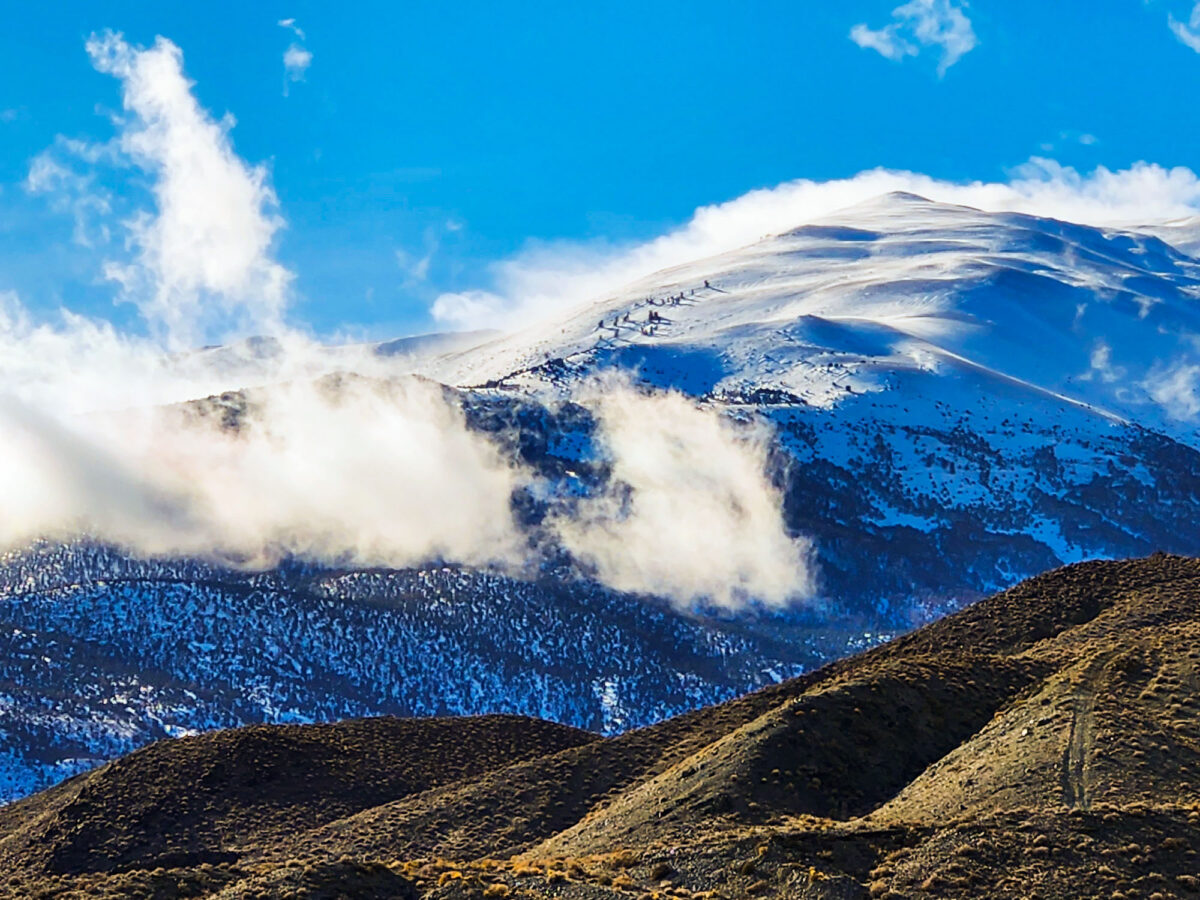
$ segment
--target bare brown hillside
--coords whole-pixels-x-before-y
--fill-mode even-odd
[[[886,646],[745,697],[610,739],[517,717],[359,721],[330,726],[258,727],[159,743],[0,811],[0,889],[15,897],[562,897],[566,898],[699,897],[1200,897],[1200,560],[1159,555],[1138,561],[1084,563],[1042,575]]]

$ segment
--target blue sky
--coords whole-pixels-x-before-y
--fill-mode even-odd
[[[1121,170],[1140,160],[1200,170],[1193,98],[1200,87],[1200,24],[1187,1],[916,0],[934,13],[952,12],[969,22],[970,40],[953,45],[922,41],[918,13],[893,15],[897,2],[764,2],[692,3],[329,3],[181,4],[71,2],[14,11],[0,37],[0,127],[7,149],[0,157],[0,290],[13,291],[36,316],[63,306],[137,329],[138,307],[114,302],[120,292],[103,265],[127,252],[125,221],[138,211],[155,215],[152,171],[65,148],[64,139],[100,148],[120,131],[121,80],[97,69],[84,46],[90,35],[117,30],[132,47],[150,47],[160,34],[179,48],[198,103],[217,120],[232,115],[232,149],[249,166],[262,165],[284,226],[273,232],[272,258],[292,274],[289,317],[318,331],[383,336],[435,328],[428,309],[439,294],[489,286],[495,261],[511,258],[532,241],[637,243],[684,223],[696,208],[793,179],[837,180],[876,166],[909,170],[942,179],[1000,181],[1032,157],[1046,157],[1086,173],[1100,165]],[[62,185],[33,193],[26,188],[32,165],[47,153],[111,199],[108,210],[91,209],[84,235]],[[299,80],[289,79],[283,62],[289,46],[312,55]],[[859,24],[875,39],[851,40]]]

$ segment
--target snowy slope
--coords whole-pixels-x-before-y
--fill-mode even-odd
[[[399,571],[350,571],[291,565],[261,574],[230,571],[192,560],[140,561],[105,547],[40,545],[0,557],[0,804],[154,740],[255,722],[311,722],[380,714],[413,716],[507,712],[539,716],[607,733],[640,726],[804,671],[845,646],[851,635],[829,635],[824,643],[766,637],[732,623],[698,622],[661,607],[584,584],[527,582],[445,566]]]
[[[817,406],[834,406],[850,392],[887,392],[896,377],[969,367],[983,378],[1006,379],[1196,442],[1196,422],[1170,415],[1184,410],[1155,397],[1159,374],[1200,363],[1200,262],[1150,234],[1099,229],[1017,214],[993,213],[934,203],[912,195],[890,194],[813,224],[730,253],[659,273],[551,322],[426,362],[418,368],[432,377],[460,386],[503,380],[556,358],[583,365],[641,365],[647,376],[699,395],[766,387],[786,390]],[[668,320],[648,335],[643,327],[652,308]],[[653,308],[646,301],[684,293],[680,305]],[[1172,226],[1149,229],[1170,234]]]

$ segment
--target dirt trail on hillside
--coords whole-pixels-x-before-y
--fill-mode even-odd
[[[1087,809],[1091,807],[1091,794],[1089,788],[1089,762],[1094,750],[1096,733],[1095,708],[1098,680],[1113,654],[1107,653],[1098,656],[1090,662],[1075,689],[1069,737],[1063,755],[1061,780],[1063,789],[1063,800],[1068,807]]]

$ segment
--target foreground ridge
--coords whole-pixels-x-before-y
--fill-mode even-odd
[[[887,645],[732,701],[610,738],[519,716],[358,720],[323,726],[259,726],[161,742],[0,810],[0,863],[6,896],[287,897],[809,897],[1182,896],[1200,891],[1194,847],[1200,843],[1200,719],[1195,694],[1200,675],[1200,560],[1158,554],[1141,560],[1081,563],[1039,576]]]

